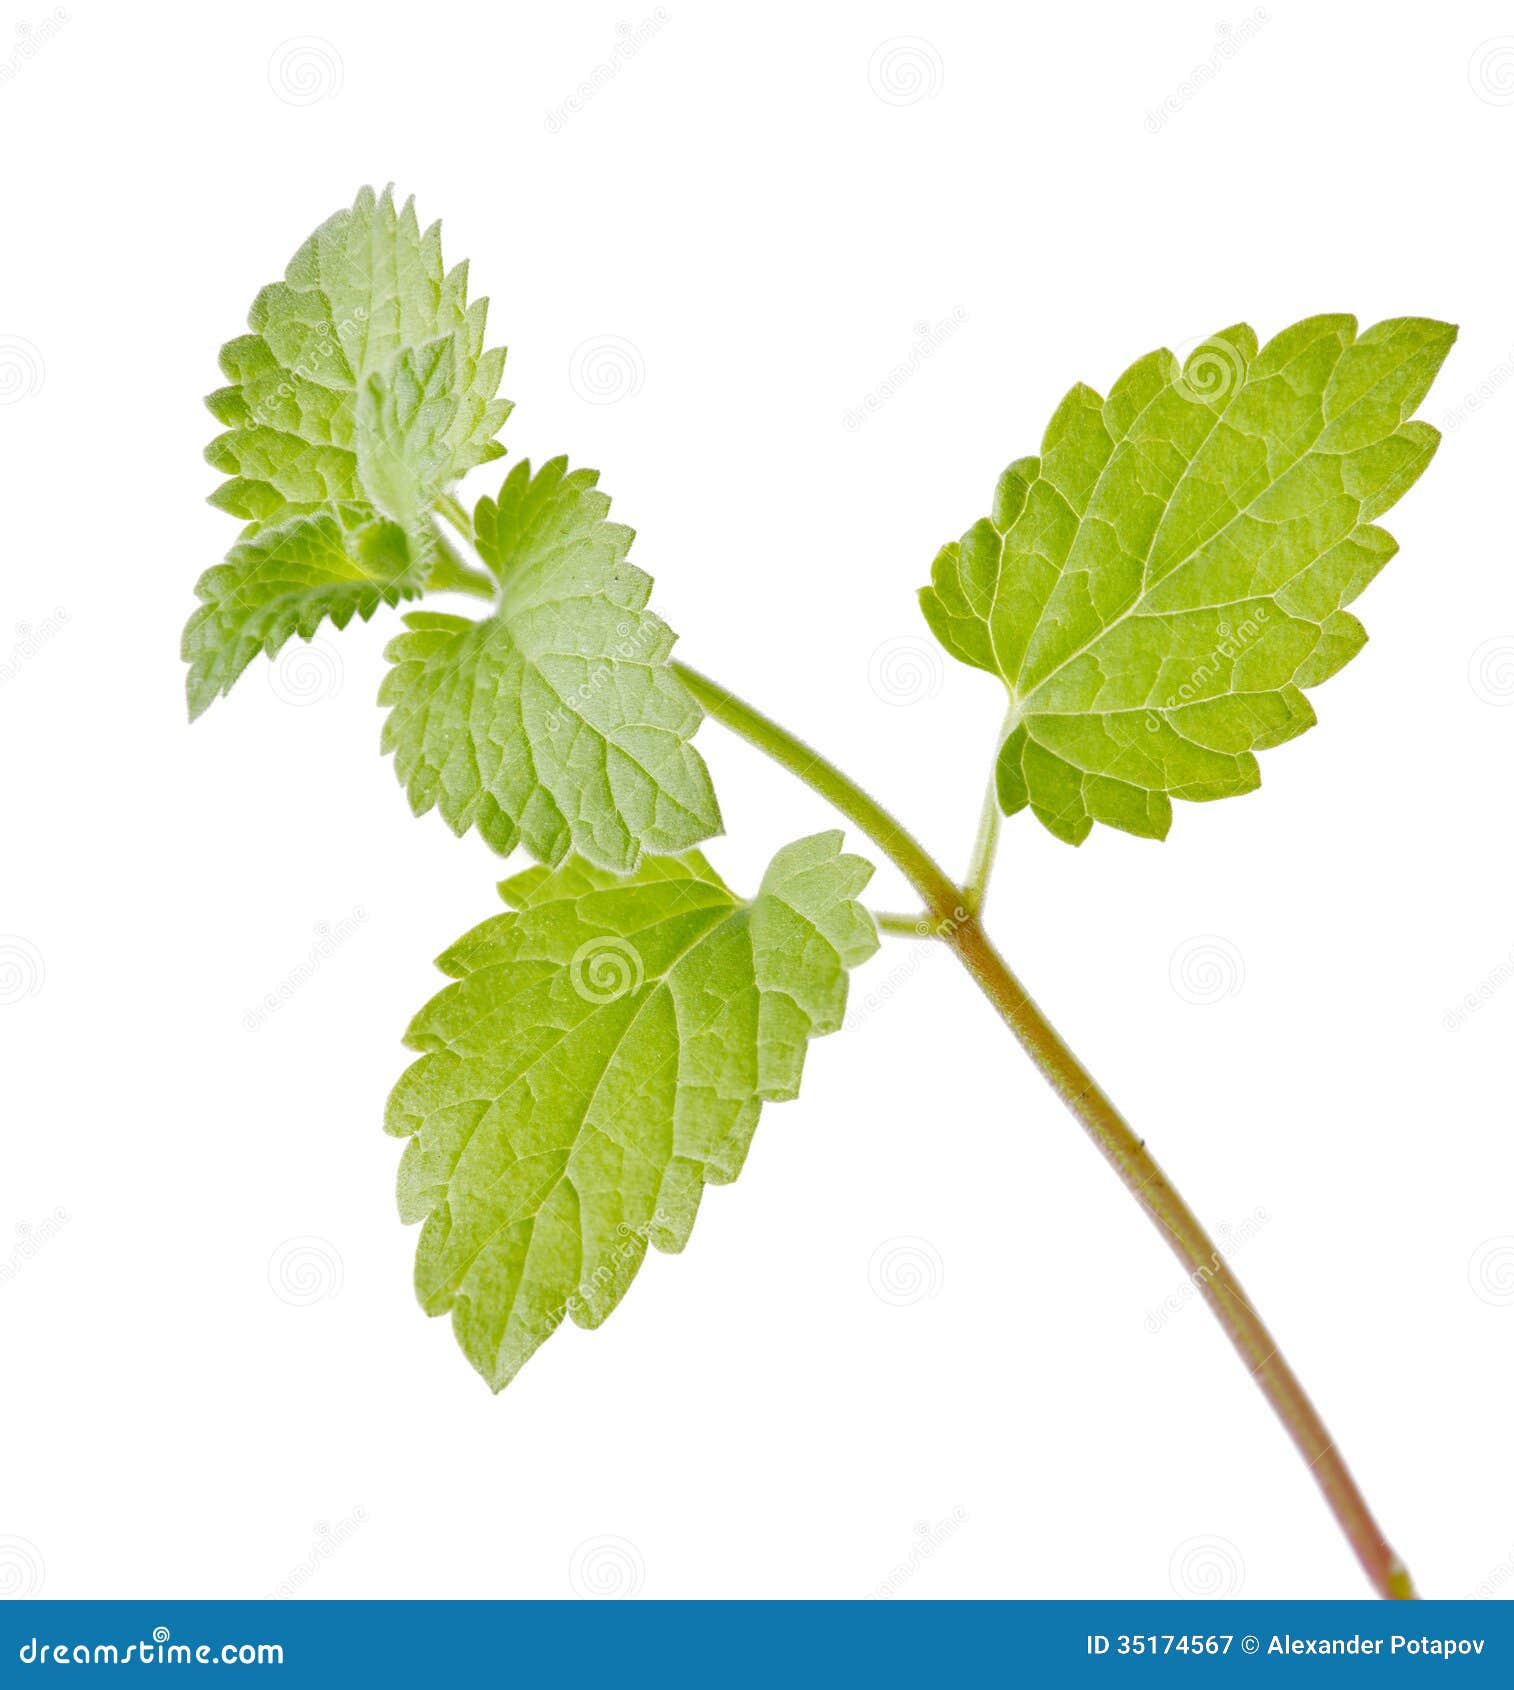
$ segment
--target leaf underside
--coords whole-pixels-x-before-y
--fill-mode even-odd
[[[397,211],[391,194],[362,190],[353,205],[323,223],[289,262],[284,279],[261,290],[249,315],[250,332],[225,344],[220,359],[228,383],[206,401],[224,429],[205,454],[227,477],[211,500],[247,523],[227,562],[204,573],[196,591],[204,603],[191,619],[184,640],[191,717],[225,693],[259,650],[271,656],[292,633],[308,639],[328,616],[337,625],[421,592],[436,557],[427,515],[439,492],[473,466],[503,454],[494,438],[511,408],[497,393],[505,350],[483,350],[487,303],[467,301],[467,264],[443,269],[439,224],[421,231],[411,201]]]
[[[205,572],[195,589],[202,602],[189,619],[183,634],[182,655],[190,666],[187,682],[191,720],[202,714],[217,697],[225,694],[260,651],[272,658],[293,634],[309,640],[327,618],[340,630],[354,617],[367,621],[381,603],[391,605],[420,593],[411,544],[399,526],[350,508],[341,514],[307,514],[261,529],[234,544],[224,563]]]
[[[763,1103],[797,1096],[807,1041],[841,1026],[849,971],[878,945],[871,918],[855,900],[872,872],[832,831],[796,842],[775,855],[754,901],[738,900],[698,853],[645,859],[632,879],[618,879],[575,856],[554,870],[533,868],[501,885],[510,910],[476,927],[439,960],[453,981],[415,1018],[406,1041],[423,1053],[394,1088],[386,1125],[408,1140],[398,1179],[402,1219],[423,1222],[415,1267],[418,1297],[429,1314],[451,1313],[459,1345],[493,1389],[501,1389],[566,1316],[582,1327],[598,1326],[621,1300],[650,1245],[675,1253],[687,1243],[704,1185],[727,1183],[740,1173]]]
[[[610,504],[591,470],[570,471],[560,457],[533,474],[524,460],[507,475],[497,500],[481,499],[474,518],[479,552],[500,585],[496,612],[479,620],[428,612],[413,613],[387,650],[392,664],[379,698],[389,709],[382,739],[418,815],[435,806],[455,833],[474,827],[503,855],[522,842],[541,862],[556,863],[572,848],[599,866],[626,874],[645,852],[674,854],[720,831],[720,815],[706,767],[689,741],[703,715],[666,660],[676,636],[646,605],[652,581],[626,559],[634,531],[606,519]]]
[[[249,314],[250,333],[226,343],[220,361],[230,384],[209,396],[206,404],[226,429],[206,451],[211,464],[229,474],[212,501],[242,518],[261,524],[346,503],[381,503],[365,466],[386,461],[385,445],[413,438],[437,487],[503,452],[494,439],[511,406],[496,394],[504,363],[504,349],[483,350],[487,301],[467,302],[467,262],[444,270],[438,222],[421,231],[410,200],[397,212],[390,189],[379,198],[365,187],[350,209],[335,213],[299,248],[281,280],[262,289]]]
[[[1011,463],[997,485],[992,512],[939,554],[920,600],[929,626],[952,655],[1001,678],[1010,695],[1009,724],[996,767],[1000,805],[1009,815],[1027,806],[1058,838],[1080,844],[1096,820],[1144,837],[1166,837],[1173,798],[1205,800],[1251,792],[1260,782],[1255,753],[1303,733],[1316,719],[1303,691],[1334,675],[1366,642],[1362,624],[1346,609],[1397,548],[1375,521],[1418,478],[1438,445],[1438,431],[1412,418],[1456,336],[1454,327],[1418,317],[1384,321],[1359,335],[1351,316],[1318,316],[1293,325],[1260,349],[1246,324],[1213,335],[1182,365],[1165,349],[1146,355],[1121,376],[1105,399],[1081,384],[1068,392],[1047,429],[1040,456]]]

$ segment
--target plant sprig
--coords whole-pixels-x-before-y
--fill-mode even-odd
[[[399,1180],[401,1217],[422,1223],[415,1284],[427,1312],[447,1312],[469,1361],[499,1390],[566,1317],[591,1328],[612,1313],[651,1246],[677,1252],[687,1241],[704,1187],[737,1177],[764,1104],[797,1096],[807,1042],[842,1025],[849,975],[888,937],[923,938],[951,949],[1184,1264],[1291,1436],[1378,1592],[1404,1598],[1414,1590],[1317,1413],[1211,1238],[988,938],[982,918],[1003,819],[1027,808],[1057,837],[1079,844],[1096,822],[1162,839],[1178,799],[1233,797],[1259,785],[1257,755],[1314,725],[1307,693],[1346,664],[1367,637],[1348,607],[1396,549],[1376,521],[1425,469],[1439,436],[1414,416],[1456,335],[1433,319],[1308,318],[1261,345],[1245,324],[1221,331],[1182,362],[1160,350],[1133,363],[1104,397],[1079,384],[1056,410],[1039,451],[1003,471],[988,513],[939,553],[920,603],[945,650],[1003,682],[1006,715],[967,873],[955,881],[887,810],[815,749],[672,654],[674,634],[647,606],[651,586],[592,471],[520,462],[469,512],[455,490],[468,471],[501,455],[503,350],[484,350],[485,302],[467,303],[467,266],[444,270],[438,228],[366,189],[306,242],[221,356],[229,383],[208,400],[224,429],[207,454],[228,476],[213,500],[247,522],[224,562],[204,573],[184,640],[192,717],[227,691],[258,652],[438,591],[489,601],[478,618],[417,609],[388,648],[384,742],[414,808],[538,862],[502,885],[505,904],[440,957],[452,982],[417,1015],[406,1037],[419,1056],[393,1091],[387,1127],[407,1140]],[[782,846],[750,899],[732,891],[695,847],[721,831],[720,811],[693,734],[707,713],[822,796],[907,877],[922,909],[874,916],[858,900],[872,868],[829,832]]]

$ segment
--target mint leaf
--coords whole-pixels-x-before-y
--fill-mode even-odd
[[[230,384],[209,396],[206,404],[227,429],[206,449],[209,462],[229,475],[212,501],[252,523],[265,524],[337,504],[369,504],[406,525],[447,484],[475,465],[503,454],[494,437],[512,407],[496,396],[505,357],[503,349],[483,350],[487,301],[467,302],[467,263],[444,271],[438,223],[421,232],[410,200],[397,212],[389,189],[378,199],[365,187],[352,206],[325,221],[290,260],[284,279],[261,290],[248,317],[251,333],[226,343],[220,361]]]
[[[252,332],[225,345],[220,362],[232,384],[211,395],[206,404],[227,429],[207,449],[208,460],[229,475],[211,500],[249,523],[224,563],[205,572],[196,589],[204,604],[191,617],[183,637],[191,719],[227,691],[259,650],[272,656],[292,633],[309,639],[327,616],[338,626],[423,592],[437,555],[428,514],[439,493],[470,467],[503,454],[493,437],[511,408],[496,396],[505,352],[482,350],[487,302],[467,303],[467,265],[443,270],[438,224],[421,233],[411,201],[397,212],[389,189],[379,200],[365,188],[352,206],[327,220],[290,260],[285,279],[261,290],[249,316]]]
[[[382,602],[391,605],[422,591],[423,573],[414,566],[411,543],[394,523],[349,512],[350,528],[335,514],[300,514],[234,545],[225,563],[206,571],[195,592],[203,602],[190,617],[183,635],[182,656],[190,666],[187,681],[191,720],[201,715],[218,696],[227,693],[239,675],[260,652],[272,657],[293,634],[309,640],[325,617],[342,629],[354,615],[366,621]]]
[[[940,552],[920,601],[932,630],[954,657],[998,676],[1010,692],[1010,722],[996,768],[1000,805],[1010,815],[1027,805],[1058,838],[1080,844],[1096,820],[1150,838],[1166,836],[1174,797],[1203,801],[1252,791],[1260,782],[1255,753],[1304,732],[1316,719],[1302,691],[1334,675],[1366,642],[1362,625],[1345,609],[1397,549],[1390,535],[1371,524],[1419,477],[1440,439],[1432,426],[1411,420],[1456,336],[1454,327],[1424,318],[1389,319],[1358,336],[1351,316],[1318,316],[1293,325],[1259,351],[1253,330],[1240,324],[1202,344],[1182,366],[1164,349],[1137,361],[1103,398],[1084,385],[1071,389],[1048,426],[1040,457],[1016,461],[999,480],[992,513]]]
[[[754,901],[740,901],[699,854],[645,859],[634,878],[620,881],[575,856],[554,871],[532,868],[500,887],[512,911],[483,922],[438,960],[453,980],[412,1022],[406,1041],[422,1053],[391,1094],[386,1129],[408,1140],[399,1175],[399,1208],[405,1222],[423,1221],[415,1267],[418,1297],[429,1314],[452,1313],[455,1335],[468,1358],[495,1390],[503,1388],[566,1315],[585,1328],[600,1325],[624,1295],[650,1244],[677,1253],[689,1238],[704,1185],[734,1181],[747,1155],[762,1103],[797,1096],[807,1041],[841,1026],[848,973],[877,949],[873,923],[855,899],[872,874],[870,864],[842,852],[839,831],[789,844],[773,858]]]
[[[503,855],[522,842],[542,862],[557,863],[571,847],[602,867],[626,874],[644,851],[674,854],[719,831],[720,816],[705,764],[689,742],[702,714],[666,661],[676,636],[646,608],[652,579],[626,560],[634,531],[605,519],[611,502],[597,487],[597,471],[569,471],[559,457],[532,476],[527,460],[515,465],[496,500],[481,499],[474,518],[479,552],[500,585],[496,614],[481,620],[426,612],[413,613],[386,652],[393,666],[379,697],[390,709],[382,736],[417,815],[435,806],[456,834],[473,825]]]

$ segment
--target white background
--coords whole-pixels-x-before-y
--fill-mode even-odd
[[[1236,1228],[1239,1267],[1427,1594],[1514,1593],[1514,1153],[1510,1141],[1514,632],[1507,488],[1514,443],[1514,321],[1507,203],[1514,149],[1514,17],[1498,6],[827,6],[358,6],[71,6],[66,20],[7,6],[0,46],[5,245],[0,280],[0,732],[9,818],[0,834],[1,1009],[0,1308],[6,1364],[0,1589],[60,1596],[563,1596],[598,1588],[653,1596],[1362,1595],[1367,1587],[1297,1457],[1166,1250],[949,957],[894,945],[854,978],[849,1030],[811,1049],[803,1100],[767,1111],[741,1181],[708,1194],[688,1252],[653,1259],[603,1330],[564,1329],[497,1400],[414,1302],[381,1110],[439,949],[492,909],[499,862],[408,809],[379,752],[375,696],[393,613],[256,668],[191,731],[176,646],[195,580],[236,531],[205,499],[216,350],[309,230],[368,180],[417,194],[507,341],[511,457],[566,451],[601,470],[686,656],[811,736],[961,864],[998,718],[994,683],[933,653],[913,600],[939,543],[967,527],[1076,378],[1105,389],[1132,358],[1247,317],[1263,337],[1315,311],[1444,316],[1463,333],[1423,413],[1447,431],[1439,458],[1388,521],[1403,551],[1360,603],[1372,644],[1315,698],[1321,727],[1265,757],[1260,794],[1180,811],[1165,846],[1102,830],[1075,852],[1022,816],[1007,826],[990,923],[1008,955],[1213,1228]],[[713,860],[747,888],[777,844],[831,822],[824,807],[712,724],[701,732],[730,827]],[[870,410],[925,333],[942,344]],[[610,76],[622,22],[656,26]]]

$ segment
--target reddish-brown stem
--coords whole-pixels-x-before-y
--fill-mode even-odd
[[[823,795],[901,869],[923,901],[930,932],[953,950],[1033,1061],[1156,1226],[1203,1295],[1253,1378],[1298,1448],[1374,1587],[1385,1598],[1409,1598],[1415,1595],[1408,1571],[1390,1546],[1325,1425],[1213,1241],[1129,1125],[1037,1005],[987,937],[976,912],[981,886],[970,894],[956,884],[896,819],[830,762],[779,725],[702,674],[678,662],[674,668],[707,712]]]

